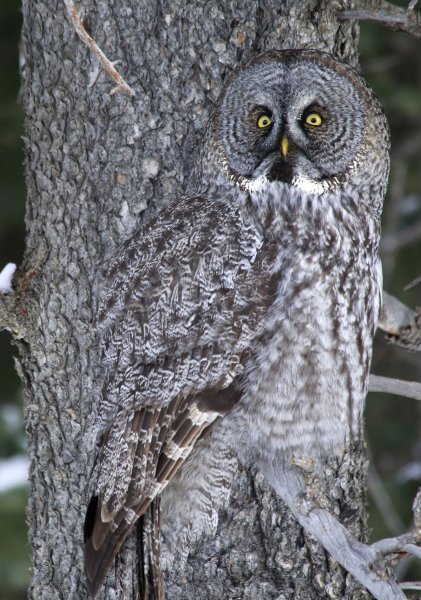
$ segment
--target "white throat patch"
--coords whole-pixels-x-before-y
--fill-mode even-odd
[[[320,181],[304,177],[301,174],[293,178],[291,185],[304,192],[307,194],[316,195],[321,195],[332,187],[328,181]],[[267,192],[272,189],[276,188],[280,185],[285,186],[285,184],[277,181],[269,181],[265,173],[253,179],[242,182],[245,188],[251,193],[258,194],[263,192]]]
[[[303,175],[293,176],[292,182],[292,186],[293,185],[302,191],[309,194],[317,195],[321,195],[332,187],[327,180],[321,181],[312,179],[301,176]]]

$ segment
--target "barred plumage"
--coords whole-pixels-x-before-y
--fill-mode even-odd
[[[293,456],[310,456],[319,462],[344,448],[358,432],[367,385],[372,342],[380,305],[381,273],[378,252],[381,207],[388,174],[388,129],[382,110],[362,79],[350,68],[320,51],[269,52],[251,60],[229,77],[207,129],[187,195],[162,209],[120,249],[109,274],[110,285],[99,316],[105,377],[100,416],[97,492],[90,503],[85,526],[85,563],[90,594],[96,594],[119,548],[139,517],[151,510],[152,522],[159,523],[154,500],[162,495],[162,525],[168,551],[188,552],[188,542],[216,525],[218,508],[227,497],[238,454],[261,469],[290,461]],[[149,597],[162,597],[162,582],[152,582]],[[152,570],[158,567],[152,555]]]

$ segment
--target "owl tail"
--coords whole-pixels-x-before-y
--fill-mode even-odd
[[[163,576],[161,568],[160,551],[160,524],[161,518],[160,503],[160,499],[158,496],[150,505],[140,521],[140,537],[141,568],[142,600],[163,600],[164,596],[163,585]]]
[[[116,515],[113,520],[105,523],[100,519],[101,512],[99,498],[94,495],[89,504],[84,526],[84,552],[86,583],[89,595],[93,598],[97,595],[105,579],[113,561],[134,526],[133,521],[127,522],[125,509],[120,510]],[[162,575],[160,567],[160,502],[158,498],[148,506],[145,513],[139,519],[138,551],[140,558],[140,579],[141,593],[140,597],[144,600],[163,600],[163,590]]]

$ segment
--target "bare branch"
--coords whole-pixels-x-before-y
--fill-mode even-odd
[[[113,94],[120,91],[130,96],[135,96],[135,92],[125,81],[115,68],[109,59],[105,55],[91,36],[87,32],[72,0],[63,0],[74,28],[79,37],[91,51],[95,56],[104,69],[109,75],[118,85],[109,94]]]
[[[411,351],[421,351],[421,308],[417,308],[415,314],[415,319],[412,325],[401,329],[398,335],[391,335],[387,336],[388,341],[405,349]]]
[[[414,514],[414,524],[416,529],[420,532],[421,532],[421,487],[420,487],[415,497],[412,505],[412,509]]]
[[[392,554],[401,553],[407,553],[421,559],[421,550],[416,543],[417,541],[415,537],[412,533],[407,533],[400,536],[380,540],[370,545],[370,548],[377,554],[378,558]]]
[[[421,591],[421,582],[411,581],[407,582],[402,582],[400,585],[401,588],[405,590],[414,591]]]
[[[414,11],[417,2],[411,2],[407,9],[401,8],[390,4],[384,1],[380,4],[381,8],[377,10],[347,10],[338,12],[338,20],[364,20],[373,22],[377,22],[395,31],[399,31],[408,33],[421,40],[421,25],[418,13]]]
[[[404,600],[405,596],[394,578],[380,565],[377,571],[377,564],[383,555],[374,547],[366,545],[356,540],[346,528],[327,510],[306,501],[306,487],[298,470],[285,468],[282,472],[274,471],[271,478],[272,484],[304,529],[314,536],[335,559],[379,600]]]
[[[415,312],[397,299],[383,290],[383,301],[382,308],[379,320],[378,327],[384,331],[393,335],[399,335],[402,329],[413,326],[416,316]]]
[[[410,543],[403,546],[403,551],[416,557],[421,560],[421,548],[415,543]]]
[[[370,374],[369,385],[369,391],[374,392],[391,393],[389,394],[398,395],[419,400],[421,400],[421,383],[401,380]]]
[[[414,311],[383,290],[383,304],[378,323],[378,327],[390,335],[387,337],[388,341],[410,351],[421,351],[421,308]]]
[[[421,283],[421,275],[417,277],[414,280],[409,283],[404,287],[404,291],[409,291],[407,290],[411,289]]]

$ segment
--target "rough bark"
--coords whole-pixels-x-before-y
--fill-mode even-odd
[[[357,27],[351,22],[337,20],[336,11],[355,8],[354,3],[346,0],[235,0],[225,3],[180,0],[153,2],[145,0],[83,0],[76,5],[90,33],[111,61],[120,61],[116,67],[137,95],[109,94],[115,85],[76,35],[61,0],[23,0],[23,98],[26,115],[27,246],[16,293],[21,373],[26,385],[26,423],[31,464],[28,516],[33,565],[30,598],[85,598],[82,556],[82,525],[90,488],[93,440],[90,427],[97,400],[98,351],[92,324],[102,292],[104,267],[119,243],[152,211],[181,192],[200,136],[227,71],[250,54],[273,48],[312,47],[328,51],[356,65]],[[168,598],[260,598],[265,599],[362,598],[365,594],[311,537],[306,535],[261,477],[245,469],[239,472],[229,508],[223,513],[216,538],[197,547],[183,574],[174,570],[167,584]],[[331,506],[358,538],[365,537],[363,442],[328,474]],[[100,597],[130,600],[137,597],[138,584],[136,535],[130,537]]]

